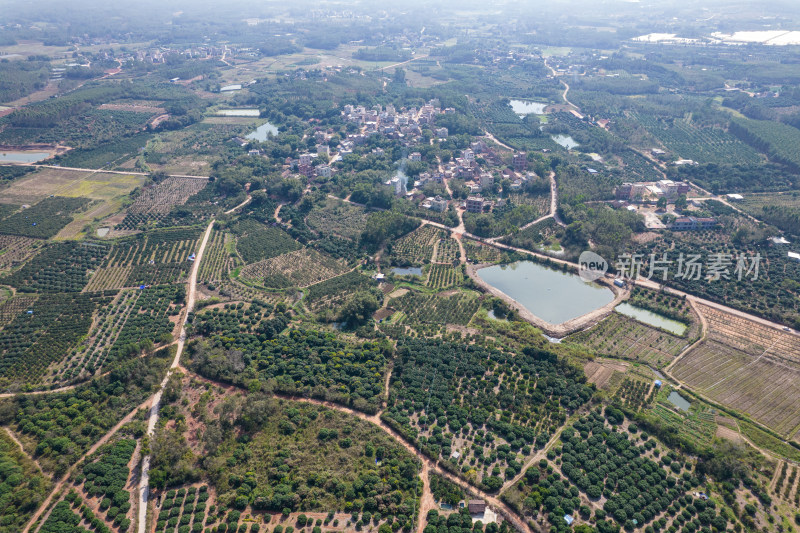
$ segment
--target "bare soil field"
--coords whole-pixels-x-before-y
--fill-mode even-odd
[[[621,363],[617,363],[605,361],[590,361],[583,368],[589,382],[595,384],[600,390],[607,386],[615,372],[625,373],[628,369],[628,365]]]

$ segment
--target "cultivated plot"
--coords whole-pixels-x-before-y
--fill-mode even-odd
[[[795,335],[766,327],[745,319],[731,316],[704,306],[699,309],[707,318],[709,325],[709,334],[707,339],[681,359],[673,370],[675,376],[703,393],[713,400],[740,410],[784,436],[791,437],[800,425],[800,414],[797,410],[797,399],[800,395],[800,342]]]

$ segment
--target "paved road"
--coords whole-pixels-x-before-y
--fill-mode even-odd
[[[131,175],[148,176],[150,173],[135,171],[120,171],[101,169],[82,168],[74,167],[69,167],[54,165],[20,163],[2,163],[9,166],[20,166],[40,168],[48,168],[71,171],[82,172],[91,172],[112,174],[125,175]],[[179,174],[169,174],[170,177],[200,179],[209,180],[208,176],[187,175]]]

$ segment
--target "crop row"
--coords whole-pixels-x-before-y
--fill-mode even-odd
[[[284,288],[292,286],[305,287],[339,275],[343,272],[344,266],[338,261],[307,247],[248,265],[241,269],[241,276],[269,288]]]
[[[0,271],[18,266],[26,261],[41,245],[41,241],[28,237],[9,235],[0,235]]]
[[[460,284],[464,278],[460,267],[455,267],[451,265],[441,264],[430,264],[428,272],[427,285],[435,289],[440,289]]]
[[[477,296],[472,293],[459,292],[448,296],[433,294],[425,294],[412,291],[398,298],[392,300],[391,305],[404,313],[405,317],[404,321],[428,323],[461,324],[467,324],[478,309],[479,303]]]
[[[665,121],[648,114],[634,114],[633,117],[670,150],[682,158],[695,160],[701,163],[736,163],[751,164],[760,162],[759,154],[749,146],[745,144],[729,133],[719,127],[699,127],[693,124],[691,118],[677,118]]]
[[[237,249],[245,263],[252,263],[296,250],[301,248],[300,244],[279,228],[266,226],[253,220],[245,220],[236,225],[233,232],[237,234]]]
[[[44,199],[30,208],[24,209],[0,221],[0,233],[38,238],[49,238],[54,236],[63,228],[72,221],[72,213],[84,207],[90,203],[89,199],[79,198],[49,197]]]
[[[447,236],[439,239],[436,245],[434,257],[433,261],[439,263],[453,263],[459,259],[460,255],[459,247],[456,240]]]
[[[203,531],[209,494],[207,487],[204,485],[197,488],[193,487],[183,488],[177,490],[171,490],[166,493],[158,514],[156,532],[173,533],[177,529],[178,533],[198,532]]]
[[[431,261],[434,245],[440,237],[441,230],[428,225],[424,225],[393,243],[389,247],[393,262],[401,265],[426,263]]]
[[[30,260],[21,268],[5,278],[4,283],[14,286],[23,292],[46,292],[50,293],[67,292],[80,292],[86,285],[88,280],[87,275],[88,271],[96,269],[100,265],[108,250],[108,246],[70,242],[63,242],[47,246]]]
[[[189,197],[201,191],[208,184],[207,180],[191,178],[170,177],[152,186],[144,189],[128,209],[128,214],[145,214],[150,215],[165,214],[169,212],[173,206],[185,204]]]
[[[96,307],[107,304],[110,299],[96,294],[82,293],[75,294],[44,295],[35,301],[29,309],[23,312],[3,328],[0,338],[0,386],[6,387],[15,382],[29,383],[38,381],[50,365],[61,360],[89,330]]]
[[[617,313],[611,315],[590,329],[573,335],[570,339],[590,347],[599,354],[645,362],[657,367],[664,367],[686,347],[689,342],[685,339],[659,330]]]
[[[226,277],[228,272],[232,265],[232,260],[228,248],[229,243],[233,237],[218,230],[214,230],[209,238],[200,267],[198,275],[198,279],[204,282],[213,282],[220,281]]]

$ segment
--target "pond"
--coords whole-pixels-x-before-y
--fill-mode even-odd
[[[649,325],[657,327],[679,336],[683,335],[687,329],[687,325],[642,308],[637,307],[627,303],[622,303],[615,308],[615,311]]]
[[[50,157],[50,152],[18,151],[0,151],[0,162],[29,163],[33,163]]]
[[[604,306],[613,301],[614,295],[610,290],[601,286],[583,282],[577,275],[551,269],[530,261],[520,261],[506,265],[497,265],[480,269],[476,272],[480,279],[509,296],[534,315],[552,324],[558,324],[581,316]]]
[[[579,145],[571,136],[562,134],[550,136],[554,142],[569,150],[571,150],[578,147]]]
[[[415,275],[422,276],[422,268],[418,267],[395,267],[391,269],[391,273],[398,275]]]
[[[219,116],[242,117],[259,117],[261,112],[257,109],[220,109],[215,114]]]
[[[510,100],[510,105],[513,111],[518,115],[536,114],[539,115],[544,114],[548,104],[544,103],[520,100]]]
[[[278,128],[270,123],[267,122],[259,126],[252,132],[245,137],[245,138],[265,142],[270,134],[277,136],[279,132]]]
[[[488,315],[490,319],[496,320],[507,321],[507,319],[505,317],[501,318],[496,315],[494,311],[494,309],[492,309],[488,311]]]
[[[668,401],[680,409],[685,411],[689,410],[691,403],[683,397],[676,391],[672,391],[668,397]]]

